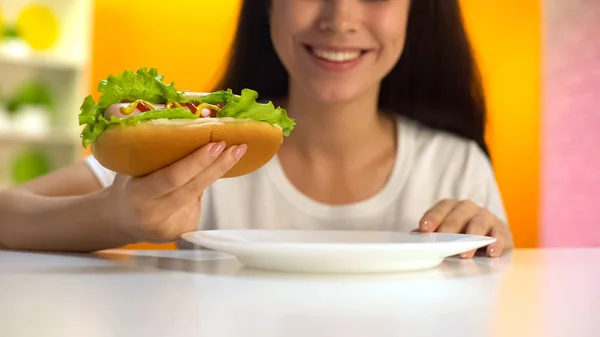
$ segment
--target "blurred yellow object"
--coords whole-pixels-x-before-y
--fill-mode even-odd
[[[43,50],[51,48],[56,42],[58,38],[59,28],[58,21],[55,15],[46,7],[39,5],[32,5],[23,9],[17,20],[17,27],[20,37],[28,43],[34,50]]]

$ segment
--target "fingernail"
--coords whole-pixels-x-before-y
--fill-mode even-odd
[[[225,142],[220,142],[218,143],[213,145],[211,149],[210,150],[210,155],[214,157],[218,157],[223,151],[225,147]]]
[[[421,223],[421,226],[420,226],[423,231],[427,231],[428,230],[431,223],[429,222],[431,221],[425,220]]]
[[[238,161],[240,160],[242,156],[246,153],[247,149],[247,145],[243,144],[239,146],[234,150],[234,158]]]
[[[463,253],[459,256],[464,259],[467,258],[467,253]]]
[[[499,255],[499,251],[497,247],[493,245],[488,248],[488,255],[491,257],[497,257]]]

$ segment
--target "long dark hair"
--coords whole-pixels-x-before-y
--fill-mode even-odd
[[[486,106],[480,76],[463,22],[459,0],[412,0],[410,8],[405,46],[400,60],[382,82],[379,99],[380,109],[397,113],[417,121],[424,125],[475,141],[489,157],[489,153],[484,137],[486,117]],[[231,51],[230,64],[218,87],[232,89],[235,93],[246,87],[257,91],[261,98],[271,100],[285,98],[288,93],[288,74],[275,51],[271,40],[267,8],[269,0],[245,0],[241,10],[236,36]]]

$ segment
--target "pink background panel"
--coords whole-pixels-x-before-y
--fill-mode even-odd
[[[541,240],[544,247],[600,246],[600,0],[545,0],[545,40],[543,117],[542,178],[542,209]]]

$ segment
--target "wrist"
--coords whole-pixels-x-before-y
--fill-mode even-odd
[[[102,227],[106,230],[106,234],[109,234],[115,242],[119,242],[118,246],[122,246],[130,244],[139,243],[138,238],[132,233],[122,226],[122,218],[117,208],[113,205],[109,187],[99,191],[89,196],[89,200],[86,200],[85,206],[89,211],[90,216]]]

